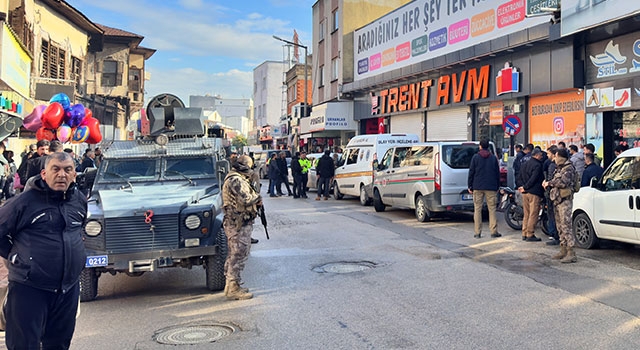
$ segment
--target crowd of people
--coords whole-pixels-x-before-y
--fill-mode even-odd
[[[330,192],[331,184],[335,175],[335,169],[337,166],[337,153],[332,158],[330,150],[325,150],[322,156],[316,159],[309,159],[305,151],[295,153],[291,160],[291,173],[293,180],[292,190],[289,185],[288,172],[288,167],[286,159],[286,153],[272,154],[271,158],[267,160],[268,168],[269,186],[267,192],[271,197],[277,197],[284,196],[282,189],[282,184],[284,184],[287,191],[287,196],[293,196],[294,199],[301,198],[307,198],[309,175],[309,171],[313,166],[316,171],[317,193],[316,200],[328,200],[330,196]]]
[[[595,146],[590,143],[583,146],[581,151],[576,144],[567,146],[564,142],[560,142],[544,151],[538,146],[531,144],[515,146],[516,156],[513,165],[515,187],[522,196],[523,217],[522,228],[522,240],[528,242],[540,242],[541,238],[535,236],[535,228],[538,221],[541,206],[547,205],[548,224],[547,231],[551,238],[547,245],[559,245],[561,251],[551,258],[559,260],[563,263],[572,263],[577,261],[574,249],[575,242],[572,232],[571,220],[573,195],[582,187],[589,186],[592,179],[598,179],[603,175],[602,161],[595,153]],[[491,237],[501,237],[497,231],[496,216],[496,192],[499,188],[498,171],[498,163],[494,156],[489,158],[488,141],[480,141],[481,151],[472,158],[469,174],[468,187],[474,198],[474,208],[475,238],[481,238],[483,204],[486,199],[488,209]],[[615,149],[616,156],[626,150],[625,146],[620,146]]]

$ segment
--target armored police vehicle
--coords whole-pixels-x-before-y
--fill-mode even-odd
[[[104,273],[125,273],[131,276],[138,276],[164,268],[203,266],[206,271],[206,287],[212,291],[222,290],[225,286],[224,267],[227,251],[227,241],[222,226],[222,182],[229,169],[221,133],[206,129],[201,108],[184,108],[183,102],[173,95],[159,95],[150,102],[147,108],[149,123],[143,126],[147,135],[133,141],[115,141],[102,143],[103,159],[95,173],[82,173],[88,192],[88,217],[85,224],[84,239],[88,257],[81,278],[81,301],[88,301],[97,298],[99,276]]]

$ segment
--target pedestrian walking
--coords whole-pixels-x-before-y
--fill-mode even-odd
[[[329,196],[330,186],[332,180],[335,174],[335,169],[334,162],[330,155],[330,150],[325,150],[324,154],[318,161],[316,167],[317,178],[318,182],[317,189],[317,195],[316,200],[320,200],[323,195],[324,200],[328,200]]]
[[[538,219],[541,201],[544,196],[544,190],[542,186],[544,179],[542,157],[542,152],[535,148],[531,153],[530,159],[524,163],[521,169],[518,182],[520,185],[517,190],[523,194],[523,208],[524,212],[522,228],[522,239],[529,242],[541,241],[541,239],[535,236],[535,229]]]
[[[543,182],[543,186],[550,188],[550,197],[554,204],[556,223],[560,238],[560,252],[556,255],[551,259],[559,260],[563,263],[573,263],[577,261],[574,249],[575,241],[572,231],[572,204],[576,175],[576,171],[573,165],[569,159],[569,155],[566,149],[561,149],[557,152],[555,160],[557,168],[552,180]]]
[[[468,192],[473,195],[474,209],[474,238],[481,238],[482,228],[482,216],[483,204],[485,199],[489,213],[489,227],[493,238],[501,237],[497,230],[496,207],[497,193],[500,183],[500,173],[498,160],[489,150],[489,142],[483,139],[480,143],[480,151],[472,157],[469,170],[468,179]]]
[[[57,152],[48,157],[40,176],[34,177],[24,192],[0,208],[0,255],[8,260],[9,278],[8,294],[4,310],[7,323],[5,340],[8,349],[68,349],[74,333],[79,297],[79,278],[85,264],[86,255],[82,237],[83,224],[87,213],[87,201],[75,185],[76,172],[73,160],[67,153]]]
[[[252,170],[253,163],[250,157],[243,155],[233,164],[229,173],[226,177],[222,190],[224,215],[223,224],[228,243],[228,252],[224,267],[225,271],[226,283],[224,291],[226,297],[232,300],[249,299],[254,296],[246,288],[242,288],[241,274],[244,269],[250,251],[253,223],[257,215],[258,206],[262,206],[262,199],[259,193],[251,186]]]

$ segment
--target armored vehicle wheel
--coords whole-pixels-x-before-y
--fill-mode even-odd
[[[84,302],[89,301],[95,300],[97,296],[98,286],[98,281],[99,277],[93,268],[86,268],[82,270],[80,277],[80,301]]]
[[[219,291],[224,289],[226,282],[224,272],[224,266],[228,252],[227,237],[223,230],[221,228],[216,237],[216,243],[218,247],[218,253],[215,255],[210,255],[205,257],[206,283],[206,287],[211,291]]]

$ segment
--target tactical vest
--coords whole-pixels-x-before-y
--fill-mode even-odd
[[[234,192],[238,193],[244,189],[245,190],[251,191],[251,193],[257,193],[246,178],[237,172],[231,172],[226,176],[222,191],[223,207],[225,215],[231,215],[241,217],[245,222],[253,220],[257,215],[257,208],[255,204],[246,206],[244,204],[237,201]],[[235,185],[239,186],[233,192],[229,187]],[[240,184],[245,183],[247,186],[243,188]],[[238,181],[231,181],[236,180]]]

